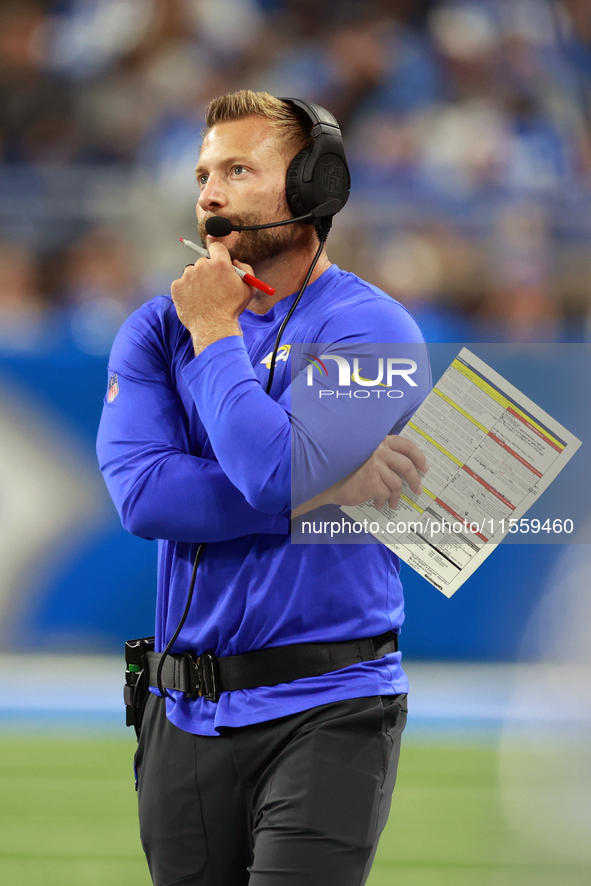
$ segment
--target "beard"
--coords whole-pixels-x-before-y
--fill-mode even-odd
[[[273,258],[290,248],[295,242],[299,233],[299,225],[295,224],[258,231],[247,231],[241,232],[239,238],[233,246],[229,248],[230,259],[253,265],[258,264]],[[227,216],[233,225],[251,225],[267,223],[269,219],[264,220],[258,212],[245,212],[238,215]],[[282,220],[291,216],[290,210],[283,200],[277,208],[277,220]],[[206,244],[206,234],[205,223],[212,213],[198,222],[198,231],[202,242]]]

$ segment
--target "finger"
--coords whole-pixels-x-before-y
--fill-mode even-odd
[[[251,275],[251,276],[255,276],[253,268],[248,264],[234,259],[233,265],[243,271]]]
[[[391,510],[395,511],[399,504],[400,500],[400,492],[396,493],[392,493],[388,501],[388,505]]]
[[[389,435],[384,439],[391,451],[400,453],[410,458],[420,471],[425,472],[429,469],[426,457],[420,448],[412,440],[395,435]]]
[[[402,490],[403,484],[402,475],[398,472],[391,469],[388,465],[382,464],[379,470],[380,482],[388,491],[387,500],[392,492],[398,494]]]
[[[378,510],[382,510],[387,501],[391,508],[394,501],[397,505],[402,487],[402,478],[396,473],[389,469],[387,465],[380,465],[378,475],[374,483],[375,492],[374,497],[374,505]]]
[[[386,440],[391,451],[397,452],[411,459],[418,469],[424,472],[428,471],[428,465],[426,457],[422,451],[414,442],[409,439],[394,435],[387,435]]]
[[[377,490],[373,497],[374,506],[376,509],[381,511],[388,500],[392,497],[393,491],[386,483],[380,482]]]
[[[183,278],[187,278],[195,269],[203,266],[204,264],[209,262],[209,259],[204,257],[200,257],[193,263],[189,263],[184,266],[183,273]]]
[[[211,261],[215,263],[220,262],[231,264],[231,261],[228,249],[225,245],[218,241],[213,241],[208,247]]]
[[[418,495],[422,492],[422,478],[421,474],[426,472],[420,469],[410,457],[399,452],[395,452],[388,448],[382,451],[382,459],[389,469],[401,475],[405,480],[414,493]]]
[[[399,475],[385,469],[384,468],[383,481],[383,486],[389,490],[389,494],[383,504],[381,504],[380,510],[382,510],[387,502],[387,504],[389,509],[393,511],[398,507],[403,487],[402,479]]]
[[[404,479],[414,494],[419,495],[422,491],[422,479],[413,461],[408,457],[400,453],[390,451],[384,457],[384,469],[394,475]],[[386,475],[382,473],[382,480],[390,485]]]

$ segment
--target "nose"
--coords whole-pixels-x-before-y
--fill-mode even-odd
[[[213,212],[218,211],[227,205],[227,198],[225,190],[219,177],[213,173],[208,176],[206,183],[202,186],[198,200],[198,206],[205,212]]]

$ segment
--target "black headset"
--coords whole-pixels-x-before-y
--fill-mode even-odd
[[[291,212],[296,217],[304,215],[329,201],[335,201],[326,214],[331,216],[343,208],[349,197],[351,181],[340,128],[336,119],[330,112],[318,105],[289,97],[278,97],[280,101],[285,102],[301,112],[311,124],[311,136],[313,144],[299,152],[290,163],[286,176],[286,199]],[[315,220],[311,219],[306,223],[313,224]]]

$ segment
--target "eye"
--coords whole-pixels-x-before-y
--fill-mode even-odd
[[[204,186],[207,182],[207,174],[203,173],[197,177],[197,183],[200,188]]]
[[[242,165],[237,165],[232,168],[232,172],[234,175],[241,176],[242,174],[246,172],[246,168]]]

